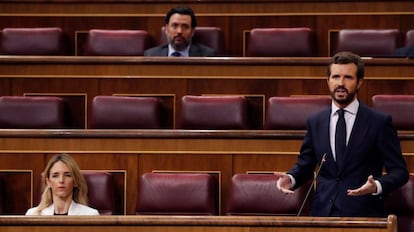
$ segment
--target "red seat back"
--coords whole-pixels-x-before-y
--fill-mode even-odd
[[[137,214],[149,214],[172,215],[213,215],[217,214],[215,198],[215,194],[217,191],[217,185],[214,179],[210,174],[202,173],[144,173],[141,177],[139,183],[139,192],[137,202]]]
[[[250,31],[245,56],[252,57],[304,57],[315,56],[316,47],[313,31],[309,28],[255,28]]]
[[[7,55],[65,55],[67,47],[65,41],[65,37],[61,28],[53,27],[48,27],[46,28],[4,28],[1,32],[1,36],[0,53]]]
[[[392,56],[396,48],[400,47],[401,43],[401,37],[399,29],[344,29],[339,31],[338,40],[338,47],[336,52],[343,51],[349,51],[359,55],[360,56],[365,56],[369,57],[374,56]]]
[[[108,172],[82,172],[88,187],[88,195],[89,205],[94,208],[98,210],[101,215],[110,215],[115,214],[115,201],[114,190],[115,186],[112,178],[112,174]]]
[[[94,129],[157,129],[162,128],[161,115],[161,104],[157,98],[153,97],[137,97],[115,96],[95,96],[92,103],[91,116],[89,120],[89,128]]]
[[[305,130],[306,126],[307,118],[313,114],[324,109],[325,108],[329,107],[332,100],[330,96],[305,96],[301,97],[273,97],[269,98],[267,107],[265,125],[265,129],[284,130]]]
[[[217,27],[196,27],[194,35],[192,41],[195,42],[200,43],[204,45],[214,49],[219,55],[223,55],[225,52],[225,50],[224,33],[221,28]],[[161,44],[165,44],[168,42],[165,34],[164,27],[162,27],[161,30]]]
[[[145,50],[150,47],[149,40],[149,35],[147,31],[143,30],[111,30],[95,29],[91,29],[88,33],[83,55],[94,56],[143,56]]]
[[[248,113],[248,102],[244,96],[193,96],[187,95],[182,98],[181,111],[179,120],[180,128],[185,129],[249,129],[250,123]]]
[[[396,214],[397,218],[398,231],[402,231],[407,232],[414,231],[414,175],[410,174],[409,180],[405,185],[391,193],[385,200],[387,209],[389,214]]]
[[[271,174],[243,174],[239,173],[234,175],[231,182],[231,188],[226,207],[226,215],[291,215],[296,216],[300,210],[310,185],[310,183],[295,190],[295,194],[288,194],[283,193],[276,188],[276,183],[280,176]],[[309,205],[307,201],[301,215],[309,215]]]
[[[407,31],[405,41],[405,46],[414,46],[414,29],[412,30]]]
[[[398,130],[414,130],[414,118],[412,114],[414,111],[414,95],[393,95],[381,94],[379,95],[374,95],[372,98],[372,102],[373,108],[391,115],[392,117],[394,127]]]
[[[59,97],[47,96],[2,96],[0,99],[0,128],[23,129],[54,129],[65,128],[66,124],[65,111],[65,105],[63,100]]]

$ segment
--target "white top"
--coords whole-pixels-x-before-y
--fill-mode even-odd
[[[84,205],[83,204],[79,204],[74,201],[72,201],[68,211],[68,215],[99,215],[99,211],[95,209]],[[40,212],[40,215],[54,215],[54,204],[51,204],[51,205],[44,209]],[[25,215],[36,215],[37,207],[33,207],[33,208],[28,209]]]

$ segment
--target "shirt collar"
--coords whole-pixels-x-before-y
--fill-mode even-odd
[[[353,115],[357,115],[356,114],[358,110],[359,105],[359,101],[356,99],[349,104],[349,105],[344,108],[345,111]],[[332,100],[331,109],[332,109],[331,113],[331,117],[332,116],[337,113],[336,112],[340,108],[336,106]]]
[[[184,50],[180,51],[176,51],[171,45],[172,44],[168,44],[168,56],[172,56],[170,55],[175,52],[178,52],[182,55],[180,56],[187,57],[189,56],[189,50],[191,45],[187,46]]]

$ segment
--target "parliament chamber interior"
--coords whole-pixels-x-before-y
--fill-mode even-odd
[[[394,56],[395,49],[414,45],[414,2],[409,0],[356,1],[306,0],[202,0],[198,1],[180,0],[4,0],[0,5],[0,231],[73,231],[87,228],[91,231],[135,231],[140,229],[155,231],[364,231],[414,231],[414,116],[414,59]],[[365,79],[357,96],[362,103],[392,115],[410,175],[408,183],[390,195],[386,202],[390,217],[380,219],[366,218],[318,218],[307,216],[309,212],[306,204],[301,216],[297,214],[310,185],[297,189],[295,195],[287,197],[276,189],[277,172],[286,172],[296,160],[305,134],[307,117],[332,103],[326,84],[326,67],[332,55],[345,50],[360,54],[365,64]],[[90,205],[98,210],[102,216],[64,219],[24,217],[25,211],[39,203],[42,171],[50,157],[58,153],[68,153],[77,161],[88,184]],[[186,57],[177,59],[166,57],[143,57],[143,51],[166,42],[163,26],[166,10],[178,5],[188,5],[194,10],[198,23],[193,39],[216,49],[218,57]]]

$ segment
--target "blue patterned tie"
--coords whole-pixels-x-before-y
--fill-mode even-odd
[[[336,161],[339,167],[340,166],[341,166],[342,161],[344,160],[344,156],[346,148],[346,125],[344,116],[345,112],[345,110],[344,109],[340,109],[336,112],[338,112],[338,121],[336,126],[335,143]]]
[[[171,53],[171,56],[178,57],[182,56],[181,55],[179,52],[175,51],[176,52]]]

